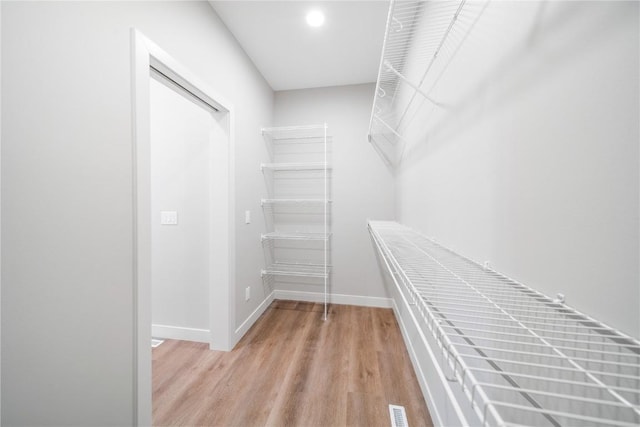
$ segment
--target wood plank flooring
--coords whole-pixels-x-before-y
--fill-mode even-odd
[[[341,305],[331,305],[327,322],[322,320],[322,305],[288,301],[275,301],[231,352],[210,351],[207,344],[169,340],[153,350],[153,425],[213,426],[390,426],[388,404],[405,406],[410,427],[431,426],[431,421],[392,310]]]

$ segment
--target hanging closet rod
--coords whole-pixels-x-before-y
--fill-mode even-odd
[[[150,64],[151,75],[157,77],[178,88],[180,92],[193,98],[197,101],[204,104],[218,113],[220,111],[217,107],[213,105],[175,80],[157,68]]]

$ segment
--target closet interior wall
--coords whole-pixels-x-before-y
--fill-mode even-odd
[[[332,187],[332,258],[331,301],[335,303],[345,303],[378,306],[389,306],[388,296],[381,280],[367,229],[367,218],[382,218],[393,219],[394,191],[392,174],[366,144],[366,138],[362,131],[367,126],[374,88],[373,84],[357,85],[276,92],[274,100],[274,124],[279,127],[294,123],[308,124],[326,121],[329,125],[329,133],[332,138],[332,171],[331,175]],[[276,295],[286,298],[319,300],[320,294],[308,294],[309,288],[299,287],[275,287]]]

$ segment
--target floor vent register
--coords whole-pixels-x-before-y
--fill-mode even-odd
[[[389,405],[389,409],[391,421],[391,427],[408,427],[409,425],[407,420],[405,408],[403,406],[393,405]]]

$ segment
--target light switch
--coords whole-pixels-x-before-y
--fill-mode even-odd
[[[178,224],[178,220],[177,213],[176,211],[162,211],[160,212],[161,216],[161,225],[176,225]]]
[[[251,220],[251,215],[249,210],[246,210],[245,213],[245,224],[250,224]]]

